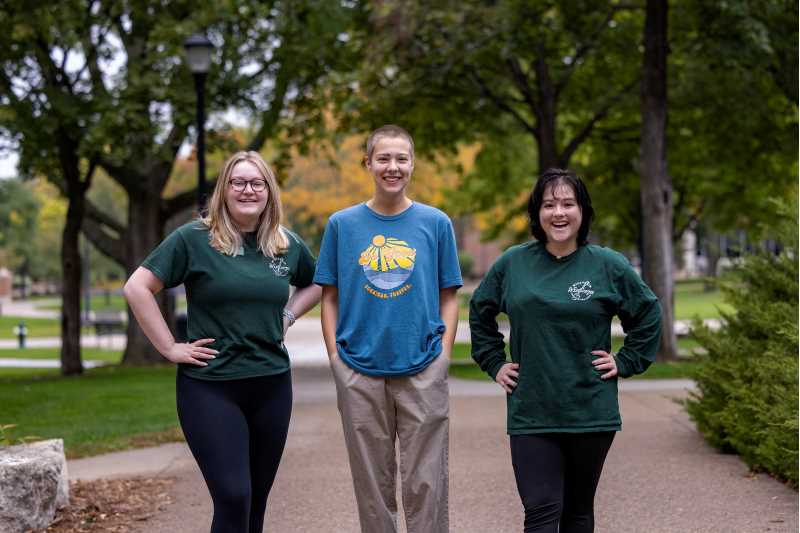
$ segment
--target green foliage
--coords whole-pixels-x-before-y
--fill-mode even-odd
[[[0,262],[15,269],[31,263],[35,255],[35,242],[31,237],[35,235],[38,224],[37,216],[40,206],[33,192],[20,181],[15,179],[1,179],[0,184],[0,249],[5,252],[0,258]]]
[[[771,220],[772,213],[768,207],[769,197],[786,197],[797,183],[797,154],[793,147],[797,139],[797,76],[798,50],[797,3],[788,1],[740,0],[717,2],[683,0],[674,4],[671,13],[671,25],[669,145],[669,163],[676,203],[676,227],[681,230],[690,220],[699,219],[709,229],[724,231],[734,228],[752,231],[758,223]]]
[[[699,429],[714,446],[737,453],[754,469],[767,471],[798,486],[798,278],[796,206],[784,216],[783,242],[791,247],[779,255],[758,254],[746,257],[722,284],[723,295],[735,311],[723,313],[724,324],[721,330],[714,332],[697,322],[693,334],[708,354],[699,356],[701,364],[694,375],[699,390],[687,402],[687,408]],[[774,219],[780,219],[780,211],[773,210]]]

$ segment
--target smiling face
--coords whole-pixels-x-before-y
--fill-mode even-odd
[[[414,168],[413,151],[408,140],[402,137],[392,136],[381,136],[376,141],[371,156],[366,162],[367,168],[374,178],[375,184],[375,195],[387,198],[404,197],[404,192],[410,180]]]
[[[259,219],[266,206],[269,195],[265,178],[261,173],[256,165],[248,161],[241,161],[233,167],[225,192],[225,204],[231,217],[241,231],[254,231],[258,224]],[[243,182],[247,182],[242,191],[236,190]],[[254,183],[257,190],[263,187],[259,192],[253,189]]]
[[[545,189],[542,199],[542,203],[539,212],[539,222],[547,238],[546,248],[557,255],[565,255],[577,249],[577,237],[582,221],[582,213],[573,188],[565,183],[556,181]]]

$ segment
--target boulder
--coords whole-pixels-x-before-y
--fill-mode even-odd
[[[54,519],[56,510],[67,505],[69,500],[69,490],[66,459],[61,438],[8,447],[0,447],[0,531],[11,533],[22,532],[31,529],[39,529],[47,527]]]

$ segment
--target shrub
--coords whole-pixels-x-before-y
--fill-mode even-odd
[[[738,453],[751,468],[768,472],[797,486],[798,482],[798,263],[796,255],[796,221],[790,219],[791,231],[783,231],[784,242],[791,243],[792,249],[777,255],[762,253],[746,257],[720,284],[724,299],[732,305],[734,312],[722,312],[723,322],[720,331],[712,331],[697,321],[692,333],[707,353],[698,357],[700,363],[693,374],[699,390],[687,400],[687,411],[696,422],[699,430],[711,444],[725,451]]]

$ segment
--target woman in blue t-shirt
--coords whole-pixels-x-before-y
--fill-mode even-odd
[[[282,340],[288,327],[320,300],[321,289],[312,283],[315,261],[309,250],[297,236],[280,225],[282,211],[278,184],[271,169],[256,152],[237,152],[224,165],[209,203],[208,215],[183,225],[167,237],[144,261],[125,284],[124,292],[141,328],[158,351],[169,361],[177,364],[176,401],[182,430],[206,481],[215,507],[211,533],[233,531],[262,531],[267,500],[285,444],[291,412],[292,395],[289,359]],[[186,287],[188,314],[188,342],[176,342],[154,298],[161,290],[182,284]],[[289,299],[289,285],[298,288]]]

